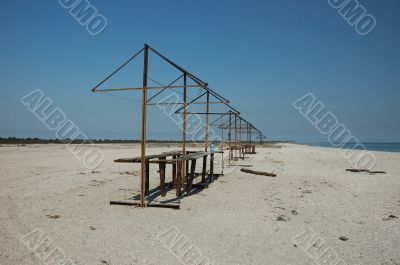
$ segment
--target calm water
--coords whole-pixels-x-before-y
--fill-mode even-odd
[[[400,143],[363,143],[363,144],[367,150],[376,151],[396,152],[400,152]],[[325,147],[333,147],[330,143],[326,142],[322,142],[318,143],[308,143],[308,145],[318,146]],[[344,145],[343,148],[354,148],[354,144],[350,143]]]

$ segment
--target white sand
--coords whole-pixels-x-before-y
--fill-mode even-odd
[[[400,216],[400,153],[373,152],[377,155],[377,169],[387,171],[386,175],[344,172],[350,166],[349,162],[335,149],[286,144],[281,148],[257,148],[258,154],[238,163],[254,165],[249,169],[274,172],[279,176],[274,178],[245,174],[238,170],[226,175],[198,194],[181,199],[181,210],[150,208],[144,209],[127,206],[109,206],[109,199],[122,199],[132,194],[138,194],[139,177],[123,173],[127,171],[138,173],[139,165],[116,164],[112,161],[117,158],[139,155],[138,145],[115,145],[97,145],[105,152],[105,161],[94,174],[86,170],[82,164],[64,145],[0,146],[0,264],[45,264],[44,260],[40,259],[24,244],[23,236],[39,227],[51,241],[44,255],[58,247],[76,264],[111,264],[115,265],[136,264],[181,264],[179,258],[173,255],[157,238],[158,234],[174,226],[213,264],[317,264],[311,260],[328,247],[337,254],[344,264],[400,264],[400,218],[387,219],[388,215]],[[317,241],[308,251],[299,246],[295,247],[293,239],[307,228],[312,229],[325,245],[319,250]],[[152,166],[152,187],[158,184],[155,166]],[[149,153],[171,150],[167,148],[148,148]],[[340,236],[349,237],[347,241],[338,240]],[[277,221],[278,216],[282,216],[287,221]],[[56,220],[48,216],[60,215]],[[169,167],[167,173],[170,178]]]

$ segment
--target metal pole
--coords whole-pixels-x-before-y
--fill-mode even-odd
[[[244,132],[246,136],[246,141],[245,139],[246,145],[245,143],[246,148],[245,149],[251,148],[249,146],[249,133],[248,129],[249,131],[248,123],[246,123],[246,128]],[[247,151],[248,150],[245,150],[245,154]]]
[[[207,153],[208,147],[208,139],[209,123],[209,94],[210,94],[207,90],[207,96],[206,113],[206,126],[205,131],[206,129],[205,134],[205,150]]]
[[[251,129],[249,125],[249,144],[253,143],[252,142],[252,127]]]
[[[140,206],[143,207],[145,206],[145,185],[146,167],[145,163],[146,149],[146,123],[147,101],[147,90],[148,68],[148,46],[149,45],[145,44],[144,49],[144,63],[143,78],[142,101],[142,119],[141,142],[141,189],[140,202]]]
[[[239,133],[240,140],[239,138],[239,143],[242,144],[242,121],[240,118],[239,122],[240,132],[239,130],[240,135]]]
[[[234,125],[235,133],[235,147],[237,143],[237,115],[235,115],[235,127]]]
[[[231,136],[231,127],[230,125],[229,127],[228,135],[229,147],[229,160],[231,160],[232,154]],[[231,111],[229,111],[229,124],[231,125],[232,124],[231,115]]]
[[[184,106],[183,113],[183,126],[182,137],[183,145],[182,150],[185,154],[186,148],[186,117],[187,93],[187,87],[186,89],[187,82],[187,78],[186,74],[184,74],[183,83],[184,81],[183,92],[183,108]]]
[[[223,121],[221,118],[221,144],[223,144],[224,138],[224,130],[223,125]]]
[[[247,122],[247,144],[250,144],[249,135],[250,135],[249,132],[249,125]]]
[[[239,119],[239,138],[240,136],[239,141],[240,149],[239,154],[241,159],[242,158],[242,154],[244,156],[242,153],[243,152],[242,143],[242,119]]]
[[[247,150],[245,151],[251,153],[250,138],[249,139],[250,133],[250,126],[248,122],[245,124],[247,124],[246,128],[247,126],[246,132],[247,130],[247,136],[246,143],[247,141],[246,146],[247,144],[246,148]]]
[[[184,73],[183,80],[184,83],[183,88],[183,121],[182,140],[182,152],[184,156],[186,153],[186,128],[187,100],[187,77],[186,73]],[[185,169],[185,164],[187,163],[182,163],[182,178],[181,183],[185,178],[185,174],[186,170]]]
[[[237,116],[235,113],[235,128],[234,126],[235,134],[235,157],[237,157]]]

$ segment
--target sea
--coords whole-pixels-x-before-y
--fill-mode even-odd
[[[396,152],[400,152],[400,143],[362,143],[365,147],[367,150],[374,151]],[[316,143],[305,143],[308,145],[324,147],[334,147],[328,142],[320,142]],[[341,148],[350,149],[354,148],[355,144],[353,143],[347,143]],[[363,149],[361,148],[355,148],[358,149]]]

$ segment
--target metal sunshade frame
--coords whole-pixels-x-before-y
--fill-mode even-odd
[[[251,141],[251,137],[249,140],[249,137],[254,134],[262,134],[260,130],[258,129],[251,123],[239,115],[239,114],[229,111],[225,113],[224,113],[219,117],[217,119],[210,123],[210,126],[216,126],[217,128],[222,130],[227,129],[233,129],[241,132],[245,131],[247,133],[249,141]],[[226,117],[228,117],[227,121],[222,120]],[[238,119],[239,121],[239,125],[237,125]],[[232,118],[233,115],[233,120]]]
[[[183,115],[182,144],[182,152],[186,152],[186,114],[202,114],[206,115],[205,151],[207,151],[208,141],[209,115],[221,115],[225,113],[217,112],[210,112],[209,108],[211,104],[223,104],[229,109],[229,113],[233,114],[237,117],[241,113],[238,111],[229,104],[229,101],[214,90],[207,86],[209,84],[178,65],[147,44],[143,44],[145,46],[131,57],[104,79],[94,87],[91,91],[96,92],[127,91],[142,91],[142,115],[141,138],[141,183],[140,206],[145,207],[145,182],[146,168],[145,164],[146,150],[146,137],[147,115],[147,106],[155,104],[149,101],[154,99],[163,92],[170,89],[178,89],[183,88],[183,102],[175,103],[184,105],[174,113]],[[143,53],[143,83],[142,87],[130,88],[113,88],[101,89],[100,86],[102,85],[142,53]],[[152,80],[148,76],[149,52],[155,54],[179,71],[181,75],[168,85],[163,85],[158,82],[159,86],[148,86],[148,79]],[[187,88],[201,88],[205,90],[203,94],[187,103]],[[193,104],[206,104],[206,112],[187,112],[187,107]],[[148,99],[148,90],[156,90],[161,89],[157,93]],[[207,100],[204,102],[197,102],[202,96],[206,95]],[[194,85],[187,85],[187,77],[195,83]],[[183,85],[175,85],[176,82],[182,79],[183,77]],[[213,102],[209,101],[211,96],[219,101]],[[181,172],[185,172],[184,168]]]

